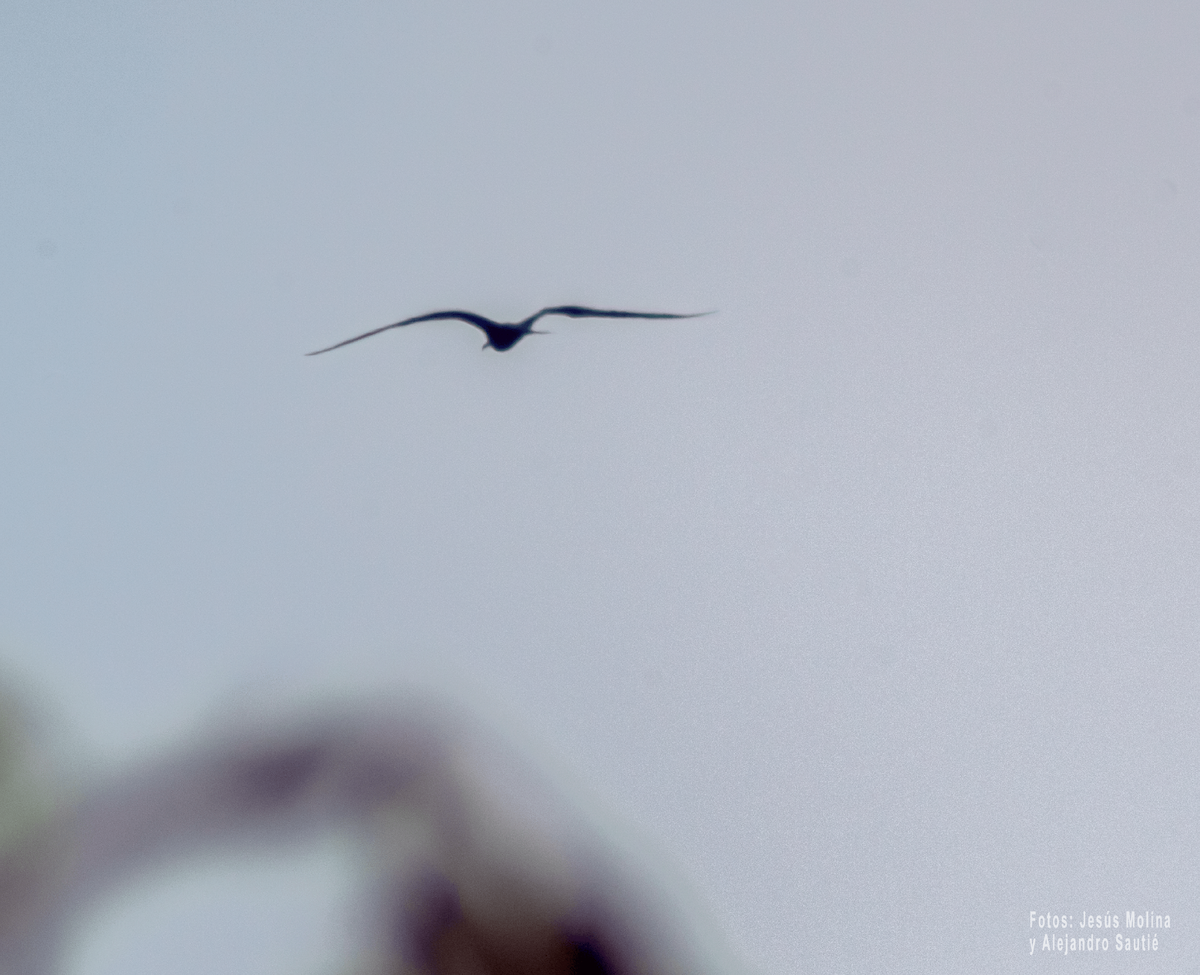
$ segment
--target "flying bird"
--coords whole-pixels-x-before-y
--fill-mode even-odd
[[[323,349],[308,353],[310,356],[324,353],[392,329],[426,321],[457,320],[471,324],[484,332],[488,340],[482,348],[490,347],[500,352],[507,351],[528,334],[548,334],[534,329],[533,325],[541,318],[547,316],[562,316],[576,318],[682,319],[711,314],[711,312],[688,314],[647,313],[613,310],[601,310],[572,305],[548,307],[517,323],[501,323],[471,312],[457,310],[441,311],[418,316],[372,330]]]

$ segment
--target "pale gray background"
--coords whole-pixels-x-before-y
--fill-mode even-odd
[[[1200,275],[1200,8],[1193,2],[884,3],[508,2],[5,2],[0,21],[0,632],[5,658],[100,757],[149,753],[228,705],[423,684],[475,700],[572,773],[663,853],[758,972],[1181,971],[1200,960],[1197,872],[1200,390],[1196,382]],[[96,932],[77,975],[315,970],[287,932],[318,946],[342,876],[320,852],[289,866],[195,882],[239,902],[209,915],[148,895]],[[555,333],[495,355],[467,325],[424,324],[312,359],[302,354],[400,317],[459,306],[510,320],[556,302],[719,315],[682,323],[546,322]],[[1174,924],[1156,957],[1028,958],[1028,911],[1168,911]]]

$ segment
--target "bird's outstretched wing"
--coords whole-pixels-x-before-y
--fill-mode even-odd
[[[460,320],[476,326],[486,332],[489,326],[494,326],[498,323],[474,313],[456,310],[451,310],[431,313],[411,318],[375,329],[335,344],[326,348],[305,354],[310,356],[324,353],[378,334],[391,329],[421,322],[440,320]]]
[[[540,318],[553,315],[577,318],[589,317],[608,318],[668,319],[678,319],[700,317],[713,313],[709,312],[686,314],[649,313],[614,310],[603,310],[571,305],[546,307],[519,324],[524,327],[531,326]]]

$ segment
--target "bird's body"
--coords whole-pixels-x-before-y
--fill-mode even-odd
[[[507,351],[528,334],[545,334],[536,331],[532,326],[542,317],[554,315],[575,318],[625,318],[648,319],[678,319],[696,317],[711,313],[686,314],[648,313],[593,309],[580,306],[568,305],[547,307],[518,323],[500,323],[471,312],[456,310],[435,312],[411,318],[375,329],[307,355],[317,355],[361,340],[391,329],[427,321],[458,320],[471,324],[485,333],[488,339],[483,348],[490,347],[500,352]]]

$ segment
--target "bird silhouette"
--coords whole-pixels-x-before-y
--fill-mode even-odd
[[[602,310],[572,305],[548,307],[517,323],[501,323],[471,312],[456,310],[440,311],[418,316],[372,330],[323,349],[306,354],[318,355],[373,336],[391,329],[427,321],[458,320],[471,324],[484,332],[488,340],[482,348],[486,349],[490,347],[500,352],[507,351],[528,334],[548,334],[534,329],[533,325],[542,317],[555,315],[576,318],[680,319],[712,314],[710,312],[687,314],[646,313],[614,310]]]

